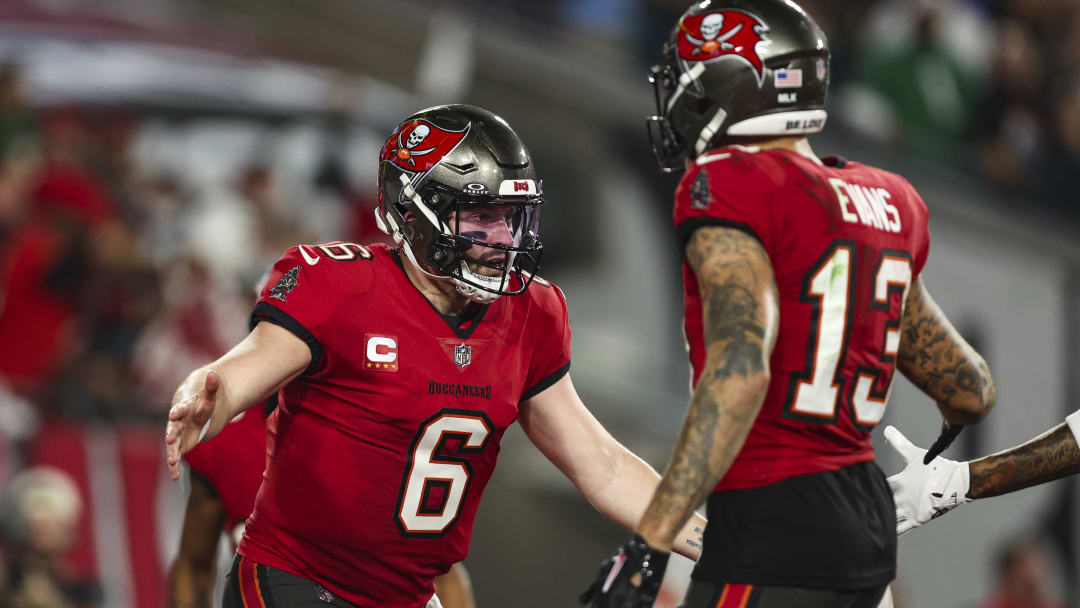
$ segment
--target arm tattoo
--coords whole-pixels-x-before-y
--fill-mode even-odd
[[[920,277],[912,286],[906,302],[901,327],[901,343],[897,360],[898,369],[924,392],[933,398],[944,408],[958,408],[966,412],[980,411],[985,415],[996,399],[996,391],[987,363],[958,333],[926,291]],[[963,423],[978,421],[974,419]]]
[[[1039,437],[1019,446],[994,455],[970,462],[970,482],[969,498],[977,499],[1009,493],[1080,472],[1080,449],[1067,424],[1062,424]]]
[[[740,450],[761,406],[767,386],[767,361],[774,342],[777,324],[777,292],[769,258],[757,240],[742,231],[728,228],[704,228],[696,230],[687,246],[686,257],[697,276],[703,299],[707,362],[696,387],[673,456],[638,530],[657,533],[654,537],[672,538],[726,472]]]

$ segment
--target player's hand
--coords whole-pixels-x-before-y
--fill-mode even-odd
[[[897,536],[902,534],[948,512],[958,506],[972,500],[967,495],[970,485],[970,475],[968,462],[957,462],[939,457],[934,459],[928,464],[923,463],[927,451],[915,446],[896,427],[888,426],[883,433],[890,446],[903,457],[907,464],[903,471],[887,479],[896,504]]]
[[[640,536],[635,535],[632,539],[622,546],[614,556],[604,562],[595,581],[580,597],[580,602],[593,608],[651,608],[659,591],[670,553],[651,548]]]
[[[167,452],[167,463],[173,480],[179,479],[180,463],[181,456],[191,450],[201,441],[203,429],[209,421],[217,400],[217,392],[220,387],[220,378],[216,372],[210,371],[205,378],[204,387],[198,392],[176,402],[169,410],[165,441]]]
[[[938,437],[930,447],[923,459],[923,464],[928,464],[950,446],[963,429],[963,425],[953,424],[943,418],[941,431]]]

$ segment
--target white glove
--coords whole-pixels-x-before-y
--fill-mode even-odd
[[[924,466],[923,459],[927,451],[914,445],[895,427],[887,426],[884,432],[885,437],[890,446],[903,457],[907,464],[903,471],[888,478],[887,481],[893,493],[896,506],[897,528],[898,536],[935,518],[960,505],[972,501],[967,496],[970,484],[969,466],[967,462],[958,462],[939,457]]]

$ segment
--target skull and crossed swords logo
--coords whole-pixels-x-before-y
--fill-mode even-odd
[[[402,140],[403,129],[398,133],[397,142],[397,148],[394,152],[399,159],[407,162],[411,166],[417,166],[414,157],[421,156],[428,154],[435,150],[438,146],[421,149],[416,148],[428,137],[431,132],[430,127],[424,124],[417,124],[412,130],[404,142]]]
[[[742,48],[736,46],[728,41],[739,33],[743,27],[742,22],[736,25],[726,32],[720,33],[724,23],[724,15],[717,13],[713,13],[705,16],[700,25],[702,39],[698,39],[686,31],[685,35],[687,40],[697,47],[692,53],[694,55],[713,52],[717,50],[741,52]]]

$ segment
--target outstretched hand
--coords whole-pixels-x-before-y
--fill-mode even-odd
[[[173,404],[169,411],[165,439],[167,455],[167,463],[173,480],[179,479],[180,463],[181,457],[195,447],[201,439],[210,419],[216,404],[218,391],[220,387],[220,379],[216,371],[209,371],[201,390],[182,399]]]
[[[939,457],[932,459],[929,464],[923,464],[928,451],[913,445],[896,427],[888,426],[884,432],[887,442],[907,463],[903,471],[886,479],[893,493],[896,506],[896,533],[900,535],[946,513],[956,507],[972,500],[966,496],[971,483],[968,462],[957,462]]]

